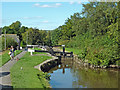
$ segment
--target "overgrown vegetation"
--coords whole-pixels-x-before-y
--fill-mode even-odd
[[[16,47],[17,47],[18,43],[12,38],[8,36],[6,36],[6,49],[10,48],[11,46]],[[3,35],[1,38],[0,36],[1,39],[0,44],[2,47],[0,49],[1,51],[5,50],[5,37]]]
[[[21,46],[24,47],[26,46],[26,44],[34,45],[38,44],[45,45],[51,45],[50,31],[42,30],[40,30],[36,28],[30,28],[23,26],[22,25],[20,21],[17,21],[8,26],[4,26],[2,29],[2,34],[4,34],[5,33],[5,29],[6,30],[6,34],[17,34],[18,35],[21,42]]]
[[[28,51],[15,65],[11,68],[11,79],[13,87],[14,88],[49,88],[49,84],[47,80],[45,79],[49,79],[49,75],[47,73],[43,73],[43,72],[36,69],[33,67],[39,64],[48,59],[51,59],[51,57],[47,56],[33,56],[29,55]]]
[[[60,44],[64,44],[69,48],[73,48],[71,49],[75,51],[73,52],[78,54],[80,59],[84,61],[86,58],[88,61],[88,63],[96,65],[107,66],[111,64],[118,64],[120,61],[120,47],[119,49],[120,44],[120,40],[119,35],[120,35],[120,31],[118,28],[118,3],[116,2],[89,2],[91,3],[83,4],[83,9],[81,13],[74,13],[74,15],[72,15],[66,20],[64,25],[60,26],[54,30],[52,32],[52,41],[53,45]]]

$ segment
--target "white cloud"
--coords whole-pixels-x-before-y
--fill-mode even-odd
[[[74,4],[74,1],[71,1],[68,3],[73,4]]]
[[[41,6],[39,5],[41,4],[38,3],[34,4],[34,6]]]
[[[82,2],[80,1],[78,1],[78,4],[82,4]]]
[[[61,3],[57,3],[54,5],[59,6],[61,5]]]
[[[53,7],[49,5],[41,5],[40,7],[46,8],[47,7]]]
[[[30,17],[23,17],[23,19],[28,19]]]
[[[50,21],[44,20],[46,21],[41,21],[44,23],[48,23]]]
[[[69,4],[71,4],[71,5],[75,3],[80,4],[82,4],[84,2],[80,0],[81,1],[75,1],[77,2],[73,1],[70,1]]]
[[[62,5],[61,3],[57,3],[52,5],[48,5],[48,4],[41,5],[38,3],[37,3],[32,6],[38,7],[47,8],[54,7],[58,7]]]
[[[41,19],[43,17],[39,16],[35,16],[33,17],[24,17],[20,19]]]

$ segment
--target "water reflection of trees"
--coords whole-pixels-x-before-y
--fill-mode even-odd
[[[50,71],[52,72],[58,70],[56,69],[60,69],[71,68],[70,71],[72,74],[73,78],[72,87],[75,88],[87,88],[85,87],[90,88],[117,88],[118,86],[118,70],[108,69],[97,69],[99,68],[93,69],[89,69],[88,67],[84,67],[81,65],[71,60],[65,59],[66,60],[62,61],[62,64],[58,66],[51,69]],[[67,72],[63,70],[64,72],[63,74]]]
[[[118,86],[118,71],[114,71],[114,70],[112,71],[108,69],[109,70],[103,69],[92,69],[80,67],[79,68],[77,64],[74,64],[72,69],[71,70],[72,75],[73,73],[73,77],[77,77],[77,80],[75,81],[73,81],[73,87],[77,88],[83,86],[83,88],[87,86],[89,88],[117,88]]]

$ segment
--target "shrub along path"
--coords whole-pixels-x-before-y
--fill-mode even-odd
[[[1,87],[4,88],[8,88],[6,87],[12,88],[11,84],[10,73],[10,68],[18,61],[16,60],[18,56],[18,58],[20,58],[27,52],[25,51],[22,52],[16,56],[15,55],[15,60],[10,61],[12,60],[10,60],[5,64],[1,67],[0,68],[0,89]]]

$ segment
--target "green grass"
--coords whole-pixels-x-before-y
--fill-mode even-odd
[[[34,50],[41,50],[41,48],[34,48]],[[32,47],[31,49],[33,49]]]
[[[51,59],[51,57],[47,56],[31,56],[28,52],[11,68],[11,79],[13,87],[14,88],[42,88],[49,87],[49,84],[48,81],[44,78],[48,75],[43,73],[43,72],[36,69],[33,67],[39,64],[48,59]],[[37,75],[38,74],[40,75],[39,79]],[[23,68],[21,71],[21,67]]]
[[[80,50],[79,48],[65,48],[65,51],[72,52],[77,55],[79,54]],[[62,49],[61,47],[60,49]]]
[[[46,54],[48,53],[42,52],[33,52],[33,54]],[[35,51],[36,50],[41,50],[41,48],[34,48]],[[33,48],[31,48],[32,49],[33,51]]]
[[[66,48],[65,47],[66,51],[72,52],[77,55],[79,54],[80,50],[79,48]]]
[[[10,50],[6,50],[2,55],[0,55],[2,57],[1,60],[2,58],[1,62],[2,61],[0,65],[0,67],[10,60],[10,55],[8,55],[9,51]],[[22,52],[21,50],[16,50],[15,55],[15,56]]]
[[[22,50],[16,50],[15,55],[15,56],[22,52]]]
[[[42,52],[33,52],[33,54],[46,54],[48,53]]]

